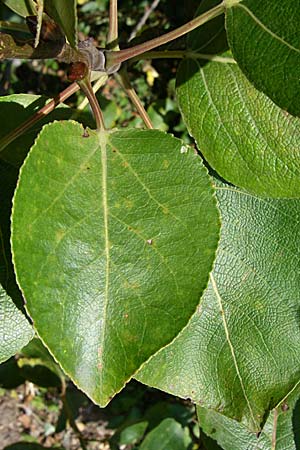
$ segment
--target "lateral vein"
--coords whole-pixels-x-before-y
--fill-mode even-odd
[[[281,44],[285,45],[292,50],[298,53],[300,53],[300,49],[295,47],[286,41],[271,30],[258,19],[252,12],[249,8],[244,5],[240,3],[239,2],[238,7],[243,9],[262,29],[276,40],[280,42]]]
[[[214,291],[218,301],[222,314],[222,318],[226,337],[227,342],[229,346],[232,356],[237,375],[240,382],[241,388],[249,410],[252,419],[254,424],[256,423],[250,402],[247,396],[246,391],[241,374],[239,369],[235,352],[230,336],[228,327],[226,319],[224,312],[222,301],[214,276],[210,273],[210,278],[212,285]]]

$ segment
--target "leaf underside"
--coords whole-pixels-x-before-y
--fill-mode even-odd
[[[0,340],[1,344],[0,349],[0,363],[4,362],[19,351],[33,338],[34,333],[32,328],[25,316],[17,308],[1,286],[0,287]]]
[[[297,262],[300,256],[299,239],[300,201],[264,199],[253,196],[226,185],[216,187],[222,220],[222,232],[214,269],[200,307],[187,326],[173,342],[147,362],[136,378],[144,383],[184,398],[188,397],[197,404],[236,419],[252,431],[258,432],[266,413],[279,403],[299,381],[300,342],[299,313],[300,298],[299,294],[300,276]]]
[[[210,165],[226,180],[255,194],[267,197],[281,198],[283,197],[296,198],[300,197],[300,119],[293,117],[276,106],[266,95],[255,89],[243,74],[236,64],[223,62],[210,62],[204,66],[200,61],[192,60],[186,60],[180,66],[177,78],[177,96],[184,119],[191,135],[195,138],[198,147]]]
[[[226,27],[229,44],[234,56],[244,73],[255,86],[264,92],[277,104],[283,109],[295,115],[300,115],[300,80],[299,76],[300,54],[300,10],[298,1],[292,0],[271,1],[267,0],[244,0],[226,11]]]
[[[88,129],[88,137],[81,126],[74,122],[57,122],[44,127],[21,170],[19,185],[15,195],[12,222],[13,257],[18,280],[27,302],[27,308],[38,333],[56,359],[79,387],[97,403],[105,405],[109,400],[150,356],[171,341],[185,325],[195,310],[208,279],[218,241],[219,219],[213,191],[206,170],[193,149],[183,146],[181,141],[159,131],[135,130],[97,133]]]
[[[275,413],[274,409],[269,416],[260,434],[256,434],[250,431],[241,424],[232,419],[230,419],[221,414],[211,410],[208,410],[202,407],[197,407],[197,412],[198,420],[202,430],[209,436],[218,442],[223,450],[274,450],[274,445],[276,445],[276,450],[298,450],[300,443],[300,411],[299,390],[293,391]],[[275,419],[275,414],[279,415]]]

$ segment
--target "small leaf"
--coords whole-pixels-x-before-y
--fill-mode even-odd
[[[128,426],[121,431],[120,434],[119,444],[122,445],[132,445],[138,443],[143,437],[146,430],[148,426],[148,422],[144,421],[142,421]]]
[[[278,105],[292,114],[299,115],[300,111],[300,80],[299,76],[300,54],[300,12],[299,3],[292,0],[271,1],[267,0],[244,0],[226,10],[226,25],[229,44],[234,56],[244,73],[256,87],[264,92]]]
[[[35,4],[33,0],[0,0],[3,3],[8,7],[21,16],[24,17],[36,14],[36,9]]]
[[[77,7],[77,0],[44,0],[44,8],[47,13],[61,28],[64,32],[70,44],[73,48],[77,48],[78,39],[77,35],[78,31],[78,23],[76,5]]]
[[[300,119],[291,116],[280,109],[264,94],[256,90],[242,73],[236,64],[221,62],[210,62],[203,67],[197,60],[187,60],[181,64],[177,79],[177,97],[186,123],[190,133],[195,139],[199,148],[210,165],[226,180],[258,195],[269,197],[300,197]]]
[[[300,293],[300,274],[297,263],[300,257],[299,239],[300,200],[276,200],[258,198],[227,185],[221,185],[216,187],[222,220],[222,233],[214,268],[209,286],[205,292],[200,306],[188,325],[170,345],[151,358],[143,367],[136,377],[139,381],[184,398],[190,398],[193,402],[237,420],[252,431],[258,432],[265,416],[299,383],[300,338],[299,317]]]
[[[197,409],[199,423],[206,434],[217,441],[221,446],[223,450],[274,450],[274,443],[277,450],[295,450],[299,449],[300,441],[299,431],[300,409],[299,391],[295,390],[282,405],[278,407],[278,416],[275,421],[275,411],[273,410],[269,416],[259,436],[251,432],[241,424],[234,420],[214,411],[199,407]]]
[[[219,229],[218,212],[209,179],[199,157],[179,140],[160,131],[130,130],[97,133],[91,130],[86,131],[76,122],[60,122],[45,126],[22,168],[14,200],[13,225],[13,253],[17,278],[27,301],[27,307],[39,335],[65,371],[95,402],[105,405],[114,394],[119,391],[141,365],[154,353],[172,340],[185,325],[193,313],[206,286],[217,246]]]
[[[1,363],[8,359],[15,354],[33,338],[34,333],[32,328],[25,316],[16,307],[11,299],[5,292],[0,285],[0,363]]]
[[[148,433],[146,437],[140,446],[140,450],[187,450],[188,446],[185,445],[185,438],[184,431],[181,425],[172,418],[167,418],[161,422],[158,426]]]

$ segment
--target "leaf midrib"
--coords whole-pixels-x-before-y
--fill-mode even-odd
[[[98,134],[101,153],[102,186],[101,188],[102,192],[103,221],[104,229],[105,250],[104,250],[106,262],[105,265],[105,284],[104,297],[103,320],[103,324],[100,341],[102,346],[100,356],[101,367],[103,367],[103,360],[105,339],[107,318],[107,313],[109,297],[109,280],[110,262],[109,241],[108,218],[108,206],[107,183],[107,156],[108,134],[107,132],[102,131]],[[100,371],[100,376],[102,380],[103,375],[103,371]]]

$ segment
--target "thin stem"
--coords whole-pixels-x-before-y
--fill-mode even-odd
[[[190,51],[182,50],[177,50],[171,51],[165,50],[167,51],[152,51],[146,52],[136,57],[132,58],[131,62],[132,61],[138,61],[142,59],[173,59],[171,58],[178,59],[184,58],[199,59],[205,59],[205,60],[221,62],[226,63],[237,63],[234,59],[230,57],[224,57],[212,54],[204,54]]]
[[[117,0],[110,0],[109,15],[109,29],[108,33],[107,42],[108,47],[112,50],[119,50],[118,41],[118,7]]]
[[[72,95],[79,90],[79,86],[74,82],[63,91],[56,97],[48,103],[27,120],[23,123],[1,139],[0,140],[0,152],[4,150],[9,144],[26,132],[33,126],[47,115],[54,110],[56,106],[63,102]]]
[[[147,8],[144,14],[135,27],[131,33],[129,38],[128,40],[129,42],[136,37],[137,34],[140,29],[144,26],[152,12],[156,9],[160,1],[161,0],[154,0],[151,5],[151,6]]]
[[[94,83],[93,88],[93,92],[96,94],[98,91],[104,84],[107,79],[107,76],[105,75],[100,77],[99,77],[97,81]],[[79,105],[76,110],[75,115],[76,115],[77,111],[83,111],[85,108],[89,103],[89,101],[87,97],[85,97],[81,103]]]
[[[122,69],[116,76],[117,79],[126,92],[128,96],[136,108],[140,116],[144,122],[147,128],[152,129],[154,128],[150,118],[134,89],[131,84],[126,70]]]
[[[88,99],[90,105],[96,122],[97,130],[105,130],[104,117],[97,99],[94,92],[89,78],[85,78],[85,79],[78,81],[77,82],[80,87]]]
[[[139,45],[119,51],[106,53],[107,61],[107,67],[111,66],[118,63],[121,63],[127,60],[135,57],[180,37],[195,29],[209,21],[220,15],[224,12],[225,8],[224,1],[218,5],[210,10],[190,21],[177,29],[165,34],[165,35],[158,37]]]

